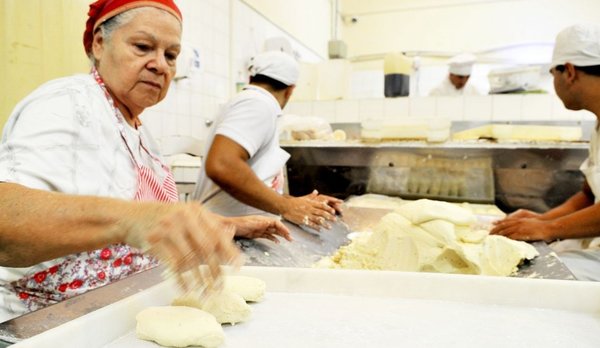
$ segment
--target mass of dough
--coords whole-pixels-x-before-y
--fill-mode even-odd
[[[251,307],[247,304],[242,296],[227,289],[208,295],[203,301],[199,293],[192,292],[179,297],[172,301],[172,305],[177,306],[183,306],[194,307],[205,311],[213,315],[219,323],[227,323],[232,324],[247,321],[251,314]]]
[[[262,300],[264,296],[266,288],[266,283],[262,280],[254,277],[242,276],[225,276],[224,289],[230,291],[239,295],[246,301],[253,302],[258,302]]]
[[[405,204],[412,202],[411,200],[405,200],[398,197],[394,197],[385,195],[368,193],[363,195],[350,197],[344,204],[349,207],[368,208],[395,210]],[[464,202],[460,203],[451,203],[469,211],[475,214],[480,214],[492,217],[504,217],[505,215],[501,210],[494,205],[490,204],[479,204]]]
[[[196,308],[177,306],[161,306],[159,307],[149,307],[137,314],[136,319],[137,321],[136,332],[138,338],[145,340],[153,341],[163,346],[174,347],[180,347],[197,346],[209,348],[217,347],[224,342],[224,335],[222,327],[216,320],[214,316],[206,312]]]
[[[507,276],[517,271],[519,264],[525,259],[532,259],[538,255],[536,249],[528,243],[511,240],[503,236],[489,235],[487,230],[476,229],[476,217],[471,211],[455,204],[445,202],[423,199],[404,204],[382,218],[372,231],[353,239],[349,245],[341,247],[333,256],[324,258],[317,263],[315,267],[333,268],[370,269],[492,275]]]

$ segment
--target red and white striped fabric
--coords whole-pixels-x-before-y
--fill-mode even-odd
[[[165,167],[168,173],[162,184],[153,171],[149,168],[145,166],[139,166],[138,169],[137,183],[138,187],[135,197],[135,201],[165,201],[176,202],[178,199],[178,194],[174,178],[169,169]]]

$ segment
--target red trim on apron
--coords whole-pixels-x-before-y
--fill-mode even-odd
[[[153,258],[144,254],[140,251],[125,244],[117,244],[108,246],[102,249],[70,255],[62,259],[60,263],[44,270],[37,270],[10,284],[13,290],[30,311],[42,308],[46,306],[124,278],[130,275],[157,266],[157,261]],[[134,200],[140,201],[178,202],[178,194],[173,176],[169,169],[140,142],[141,148],[167,172],[165,179],[161,182],[152,169],[137,162],[123,130],[126,125],[124,119],[107,90],[104,83],[94,67],[91,73],[102,89],[110,105],[114,109],[122,139],[129,152],[137,173],[137,188]]]

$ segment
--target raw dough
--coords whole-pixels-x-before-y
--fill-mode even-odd
[[[258,302],[262,300],[264,296],[266,288],[266,283],[262,280],[257,278],[245,276],[226,276],[224,288],[230,291],[239,295],[246,301],[254,302]]]
[[[205,302],[201,302],[200,295],[196,293],[192,293],[176,298],[172,304],[176,306],[183,306],[194,307],[205,311],[213,315],[219,323],[228,323],[233,324],[248,320],[251,314],[251,308],[245,301],[243,297],[227,289],[223,289],[223,291],[209,295]]]
[[[432,220],[439,219],[446,220],[456,225],[470,225],[476,222],[476,218],[473,213],[457,205],[445,202],[425,199],[421,199],[403,205],[395,210],[399,213],[407,218],[414,224],[418,224]]]
[[[144,340],[154,341],[163,346],[176,347],[198,346],[210,348],[220,346],[224,341],[224,335],[222,327],[217,322],[214,316],[206,312],[196,308],[172,306],[164,306],[160,307],[149,307],[137,314],[136,318],[137,322],[136,331],[137,337]]]
[[[470,210],[451,203],[424,199],[404,204],[391,213],[383,217],[370,234],[364,234],[354,238],[349,245],[341,247],[333,256],[324,258],[315,265],[316,267],[331,268],[372,269],[494,275],[506,276],[515,272],[522,260],[535,258],[539,253],[528,243],[511,240],[502,236],[490,236],[488,231],[476,227],[476,217]]]

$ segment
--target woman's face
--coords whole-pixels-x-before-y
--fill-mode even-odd
[[[97,69],[120,109],[123,105],[131,115],[139,115],[145,108],[156,104],[165,97],[170,83],[176,72],[176,59],[180,51],[181,29],[181,24],[174,16],[165,11],[151,7],[147,7],[140,11],[128,22],[115,29],[108,41],[104,40],[99,32],[94,36],[93,53],[97,62]]]

